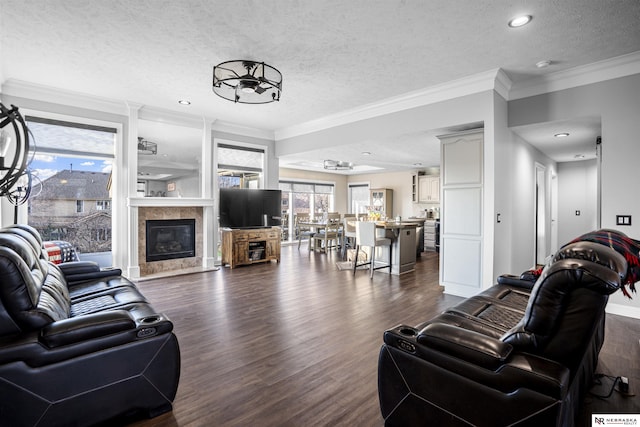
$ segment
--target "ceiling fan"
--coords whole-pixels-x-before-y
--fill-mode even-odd
[[[214,67],[213,72],[213,91],[221,97],[239,103],[248,103],[253,104],[279,101],[282,87],[282,75],[278,70],[262,62],[258,62],[249,60],[236,60],[224,62]]]

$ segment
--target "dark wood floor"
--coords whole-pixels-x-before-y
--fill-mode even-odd
[[[295,247],[283,247],[281,264],[270,263],[141,282],[137,284],[157,310],[165,313],[173,320],[181,348],[182,363],[180,384],[172,412],[153,419],[134,422],[133,426],[382,426],[377,397],[377,358],[384,330],[401,323],[413,325],[426,320],[459,301],[458,297],[444,295],[438,284],[438,254],[425,252],[417,263],[416,272],[393,277],[379,270],[371,281],[366,271],[358,271],[356,275],[336,268],[337,254],[308,253],[304,246],[300,251]],[[600,371],[616,376],[623,375],[630,378],[631,391],[640,390],[639,321],[616,316],[608,316],[607,339],[601,357]],[[604,412],[640,412],[637,398],[623,398],[615,392],[611,399],[590,398],[585,411]]]

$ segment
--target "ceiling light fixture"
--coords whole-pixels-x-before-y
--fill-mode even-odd
[[[353,168],[353,163],[351,162],[342,161],[328,160],[324,160],[324,169],[327,170],[352,170]]]
[[[137,146],[138,154],[147,155],[156,155],[157,153],[157,143],[152,142],[144,139],[142,137],[138,137],[138,142]]]
[[[221,63],[213,68],[213,90],[218,96],[237,103],[256,104],[268,103],[279,101],[282,88],[282,74],[275,68],[264,63],[246,60],[235,60]]]
[[[361,154],[361,155],[366,156],[368,156],[372,154],[371,152],[367,151],[363,151]]]
[[[567,137],[571,134],[564,132],[562,133],[560,133],[554,134],[554,137],[558,138],[562,138]]]
[[[535,64],[537,68],[545,68],[551,65],[552,61],[548,60],[542,60],[544,61],[540,61]]]
[[[523,15],[515,17],[508,22],[508,26],[512,28],[515,28],[523,26],[527,24],[532,20],[532,16],[530,15]]]
[[[182,105],[190,105],[191,103],[190,101],[186,100],[178,100],[178,103]]]

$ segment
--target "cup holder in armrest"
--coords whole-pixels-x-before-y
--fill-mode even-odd
[[[413,354],[416,354],[417,347],[416,349],[418,330],[410,326],[404,325],[399,325],[392,329],[386,331],[384,335],[384,340],[387,344]]]
[[[414,337],[417,335],[417,331],[415,328],[407,327],[400,327],[399,329],[399,333],[408,337]]]
[[[136,319],[137,331],[137,338],[145,338],[169,332],[173,329],[173,326],[169,319],[162,313],[152,314]]]
[[[144,324],[156,323],[157,322],[160,320],[161,320],[161,316],[157,315],[155,315],[151,316],[145,317],[139,320],[139,323]]]

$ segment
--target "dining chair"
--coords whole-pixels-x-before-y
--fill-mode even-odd
[[[310,215],[307,213],[296,213],[294,217],[294,225],[295,235],[298,240],[298,249],[300,249],[302,238],[308,239],[309,250],[311,250],[312,239],[315,234],[309,226],[305,225],[301,225],[301,223],[308,223],[310,220]]]
[[[316,233],[312,238],[314,242],[314,249],[320,248],[322,250],[326,253],[331,248],[340,246],[340,231],[341,225],[340,218],[340,214],[336,212],[329,212],[324,217],[325,227]]]
[[[369,265],[370,277],[373,278],[374,269],[388,268],[391,273],[392,260],[391,247],[391,239],[377,235],[376,230],[376,223],[371,221],[358,221],[356,224],[356,252],[353,263],[353,272],[354,276],[358,266]],[[389,257],[388,264],[375,267],[376,247],[389,246]],[[358,254],[361,247],[369,247],[369,254],[367,262],[358,264]]]

